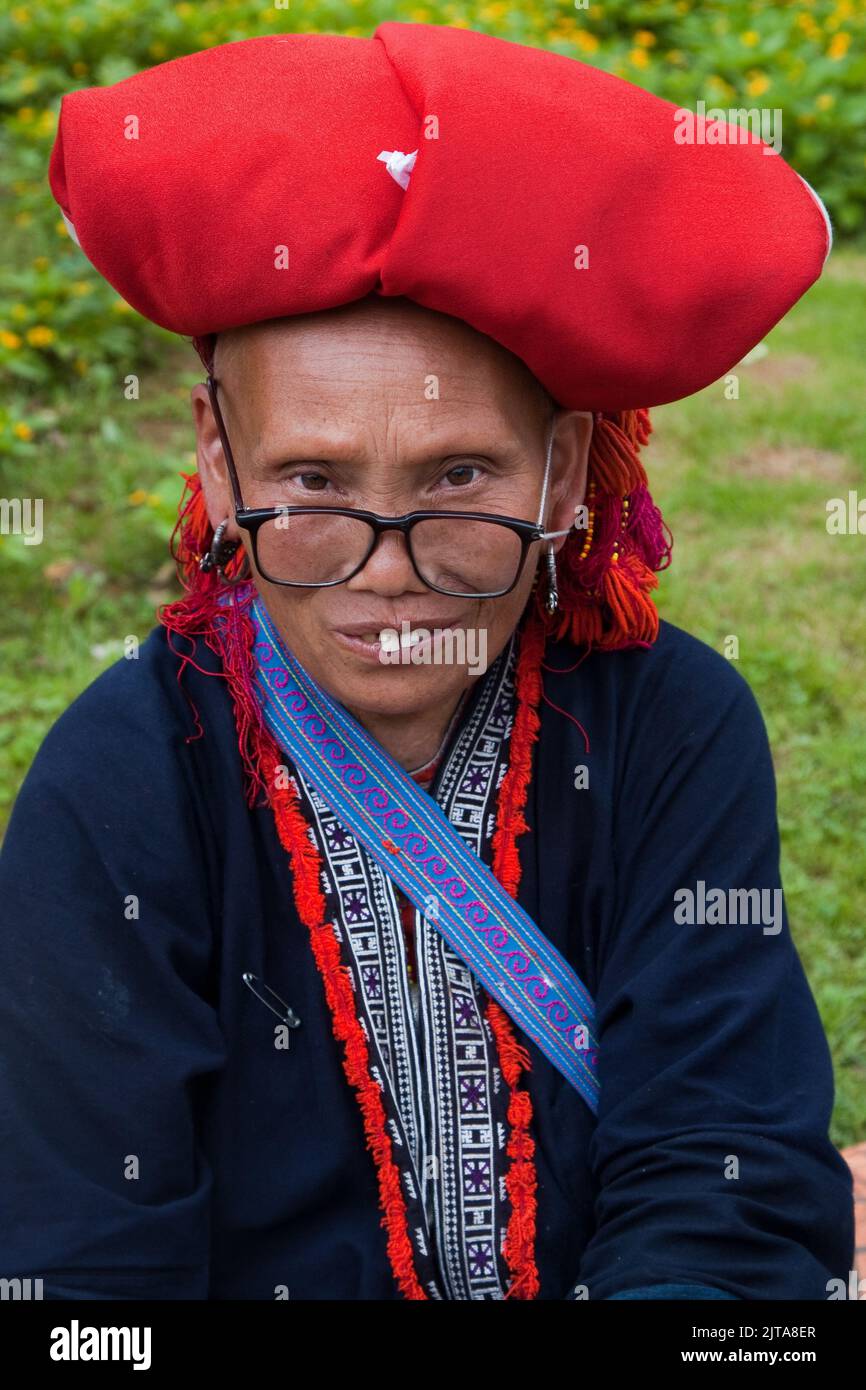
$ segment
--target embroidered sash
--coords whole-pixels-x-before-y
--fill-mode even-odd
[[[345,710],[330,699],[284,646],[261,600],[256,597],[249,612],[257,635],[254,650],[264,720],[269,730],[334,817],[364,849],[386,879],[397,883],[418,909],[423,938],[432,924],[454,953],[583,1097],[595,1114],[598,1102],[597,1051],[592,1000],[574,970],[472,851],[433,798],[425,794]]]

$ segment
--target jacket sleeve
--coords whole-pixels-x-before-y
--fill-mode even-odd
[[[614,853],[616,867],[614,905],[602,937],[596,994],[601,1105],[589,1155],[599,1190],[596,1230],[585,1251],[579,1277],[592,1298],[606,1299],[632,1290],[639,1296],[667,1297],[658,1286],[699,1286],[744,1300],[826,1299],[828,1280],[847,1277],[854,1252],[851,1174],[827,1135],[833,1102],[833,1073],[826,1035],[789,930],[781,892],[774,773],[763,720],[747,682],[717,654],[695,642],[702,654],[642,691],[642,718],[635,718],[621,755]]]
[[[208,1219],[211,1172],[200,1143],[198,1116],[207,1079],[223,1062],[224,1044],[209,990],[213,912],[195,801],[185,768],[183,743],[138,709],[136,676],[102,676],[61,718],[43,744],[16,802],[0,864],[0,1194],[0,1272],[7,1278],[41,1278],[46,1299],[207,1298],[209,1254]]]

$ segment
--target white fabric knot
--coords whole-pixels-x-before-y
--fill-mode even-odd
[[[408,188],[410,176],[414,166],[418,151],[417,150],[408,154],[398,150],[390,151],[384,150],[377,155],[377,159],[384,162],[389,173],[404,190]]]
[[[61,214],[67,230],[70,237],[76,245],[81,246],[79,237],[73,224],[61,208]]]

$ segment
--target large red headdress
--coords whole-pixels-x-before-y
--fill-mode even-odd
[[[131,305],[156,323],[193,339],[206,363],[215,333],[235,326],[334,307],[373,293],[403,297],[464,320],[520,357],[560,405],[597,413],[590,472],[594,485],[592,534],[569,539],[564,556],[560,629],[605,646],[652,640],[658,620],[648,594],[669,551],[637,452],[650,430],[647,407],[689,395],[725,375],[768,331],[819,276],[831,242],[826,212],[811,190],[774,150],[735,125],[699,119],[627,82],[575,60],[463,29],[385,22],[371,39],[305,34],[252,38],[170,61],[106,88],[81,89],[65,96],[50,166],[50,185],[74,236],[92,263]],[[190,560],[209,539],[201,503],[187,511],[185,546]]]

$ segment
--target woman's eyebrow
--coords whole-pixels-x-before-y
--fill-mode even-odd
[[[283,451],[270,450],[261,458],[252,457],[251,466],[255,473],[270,473],[296,464],[321,464],[352,472],[362,471],[370,466],[370,460],[351,448],[344,446],[322,448],[320,441],[314,441],[309,448],[296,448]],[[454,441],[399,460],[406,469],[419,472],[442,463],[450,458],[472,458],[499,465],[525,458],[525,452],[515,443],[509,445],[503,442],[492,446],[488,437],[480,447]]]

